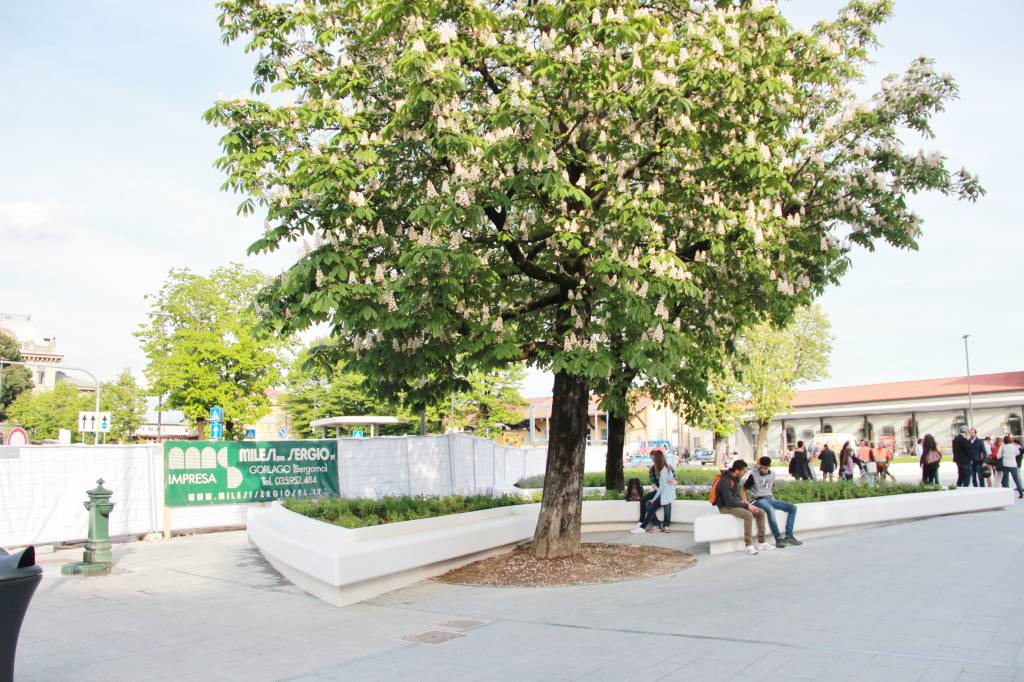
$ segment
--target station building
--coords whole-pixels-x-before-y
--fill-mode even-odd
[[[774,457],[793,448],[798,440],[808,441],[816,432],[848,433],[873,442],[888,441],[902,454],[913,453],[916,440],[926,434],[933,435],[941,449],[948,451],[953,436],[963,425],[973,425],[981,436],[1021,435],[1024,412],[1024,371],[977,375],[945,378],[798,391],[790,411],[779,415],[771,422],[768,438],[768,454]],[[756,423],[745,423],[733,437],[730,446],[744,457],[752,457],[758,429]]]

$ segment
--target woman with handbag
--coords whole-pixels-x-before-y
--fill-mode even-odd
[[[1002,441],[1002,446],[998,449],[1002,464],[1002,487],[1009,487],[1009,477],[1012,476],[1017,490],[1019,498],[1024,498],[1024,488],[1022,488],[1017,459],[1020,452],[1019,446],[1015,443],[1010,435],[1005,435]]]
[[[939,484],[939,471],[941,460],[941,454],[938,449],[935,439],[931,434],[927,434],[924,438],[920,463],[922,470],[922,484]]]

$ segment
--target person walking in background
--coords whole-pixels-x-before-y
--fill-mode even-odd
[[[878,468],[878,463],[876,459],[875,449],[868,447],[868,458],[864,463],[864,469],[866,482],[870,485],[874,486],[877,482]]]
[[[748,555],[758,555],[758,548],[753,544],[752,529],[755,518],[757,525],[757,539],[758,545],[765,545],[765,514],[763,510],[751,503],[745,501],[741,493],[741,481],[748,471],[747,463],[741,458],[732,463],[731,467],[721,474],[714,488],[712,503],[718,507],[719,513],[735,516],[743,521],[745,550]]]
[[[883,443],[876,451],[876,456],[879,478],[879,482],[884,481],[886,477],[890,478],[895,483],[896,481],[895,477],[889,470],[890,465],[893,458],[892,452],[888,446]]]
[[[646,532],[652,524],[658,526],[662,532],[670,532],[669,528],[671,520],[671,506],[676,494],[676,481],[674,472],[666,461],[664,452],[659,449],[651,450],[651,455],[653,463],[652,468],[658,481],[656,493],[648,503],[646,516],[637,527],[630,531],[635,534]],[[656,516],[657,508],[663,508],[664,524],[659,523]]]
[[[1002,463],[1002,487],[1008,487],[1009,477],[1012,476],[1018,493],[1018,498],[1024,498],[1024,488],[1022,488],[1017,457],[1020,453],[1020,448],[1008,434],[1002,440],[1001,445],[998,451],[1000,455]]]
[[[811,442],[807,444],[806,448],[808,464],[808,468],[809,480],[816,480],[816,477],[814,463],[817,459],[819,455],[819,450],[812,440]]]
[[[797,480],[807,480],[811,479],[810,467],[805,448],[802,440],[798,441],[789,464],[789,472],[792,477]]]
[[[966,426],[962,426],[952,442],[952,446],[953,460],[957,467],[958,473],[956,487],[969,487],[972,477],[972,470],[970,456],[968,446],[968,440],[966,436],[967,430]]]
[[[972,427],[968,432],[967,450],[971,466],[971,481],[974,486],[979,487],[985,487],[984,472],[985,449],[983,441],[977,437],[977,433],[976,429]]]
[[[822,476],[822,480],[826,480],[830,481],[834,480],[837,463],[836,456],[827,443],[823,447],[819,457],[820,469]]]
[[[862,467],[862,468],[867,465],[867,463],[874,460],[874,451],[868,440],[862,440],[861,444],[857,450],[857,458]]]
[[[853,448],[847,440],[843,445],[840,452],[840,475],[843,480],[849,481],[853,480],[855,464],[855,457]]]
[[[931,434],[927,434],[923,440],[922,447],[922,453],[919,462],[922,469],[922,484],[939,484],[939,471],[941,460],[941,454],[938,449],[935,439]]]
[[[755,506],[762,510],[765,514],[777,548],[784,548],[787,544],[795,546],[802,544],[793,534],[797,510],[796,505],[773,498],[773,489],[775,482],[775,475],[771,468],[771,459],[767,457],[761,457],[756,468],[751,473],[743,487]],[[786,529],[784,537],[780,532],[775,515],[775,509],[787,513]],[[757,549],[769,549],[771,545],[766,545]]]
[[[915,447],[915,455],[919,460],[923,456],[924,452],[923,443],[923,439],[918,437]]]

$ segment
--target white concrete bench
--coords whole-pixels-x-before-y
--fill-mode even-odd
[[[955,490],[926,493],[913,493],[880,497],[799,504],[794,533],[801,537],[816,537],[906,520],[961,513],[997,509],[1015,505],[1016,492],[1008,488],[963,488]],[[695,542],[708,542],[711,555],[744,549],[742,520],[716,512],[698,517],[693,522]],[[776,519],[780,529],[784,531],[787,514],[776,510]],[[770,529],[766,524],[766,533],[770,542]],[[756,521],[752,529],[756,539]]]
[[[250,540],[276,569],[300,588],[326,601],[339,605],[351,604],[447,571],[478,559],[508,550],[516,544],[532,538],[539,511],[540,504],[520,505],[357,529],[347,529],[300,515],[285,509],[280,502],[248,511],[248,532]],[[589,501],[583,503],[582,531],[587,532],[617,530],[626,531],[635,526],[639,515],[639,502]],[[707,502],[678,501],[673,504],[672,523],[687,531],[695,519],[713,509]]]

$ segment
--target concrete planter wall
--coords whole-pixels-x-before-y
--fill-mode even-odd
[[[828,535],[901,521],[953,514],[997,509],[1015,505],[1016,491],[1006,488],[964,488],[955,490],[926,493],[913,493],[880,497],[799,504],[794,532],[801,538]],[[694,539],[698,542],[708,542],[711,555],[744,549],[743,526],[739,519],[716,512],[697,518],[694,524]],[[777,511],[775,515],[781,530],[787,514]]]
[[[502,553],[533,536],[540,504],[527,504],[357,529],[347,529],[290,512],[279,503],[249,509],[247,521],[249,538],[269,562],[288,579],[312,595],[336,605],[348,605],[429,578],[487,556]],[[1015,503],[1013,490],[988,488],[912,494],[799,505],[796,531],[805,538],[911,519],[1001,508]],[[693,530],[696,541],[709,543],[712,555],[743,548],[741,521],[720,514],[706,501],[677,500],[673,505],[673,526],[681,530]],[[640,513],[638,502],[612,501],[583,502],[583,532],[630,529]],[[779,523],[784,523],[785,515],[779,512]]]
[[[279,572],[307,592],[336,605],[346,605],[438,575],[458,566],[511,549],[515,545],[532,537],[539,511],[540,504],[520,505],[357,529],[347,529],[290,512],[279,503],[249,509],[247,523],[249,539]],[[639,515],[639,503],[619,501],[590,501],[583,504],[583,531],[626,530],[635,524]],[[713,511],[709,503],[698,501],[676,501],[673,506],[673,524],[687,530],[697,517]]]

